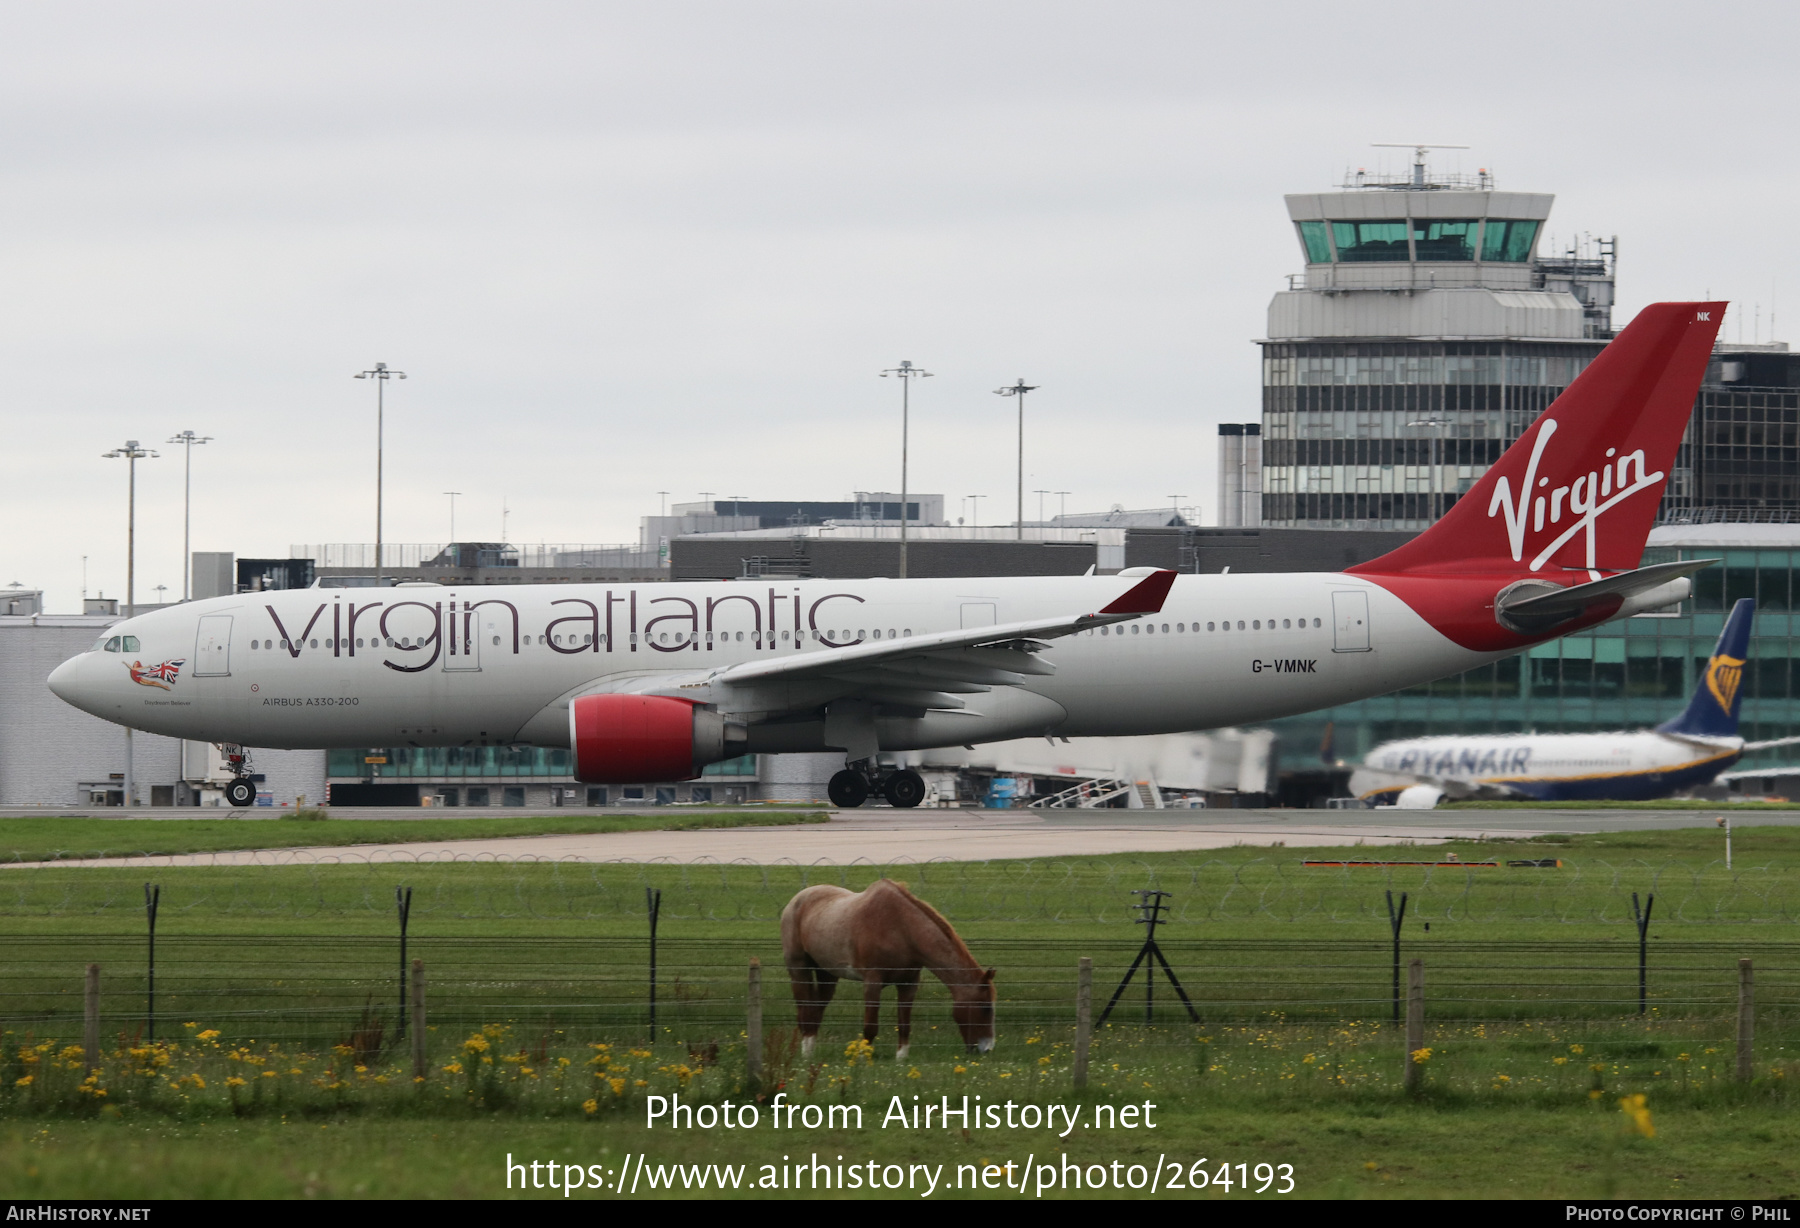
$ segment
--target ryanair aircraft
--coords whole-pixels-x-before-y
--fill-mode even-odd
[[[1797,743],[1800,737],[1747,743],[1738,734],[1741,683],[1756,603],[1747,597],[1736,602],[1685,712],[1651,730],[1578,734],[1444,736],[1390,742],[1374,748],[1351,778],[1351,790],[1370,804],[1430,807],[1443,797],[1569,801],[1654,799],[1712,781],[1749,751]]]

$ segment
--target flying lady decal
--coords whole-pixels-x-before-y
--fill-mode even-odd
[[[165,662],[153,667],[145,667],[141,661],[133,661],[126,664],[132,681],[145,686],[155,687],[166,690],[172,690],[181,666],[186,663],[184,658]]]

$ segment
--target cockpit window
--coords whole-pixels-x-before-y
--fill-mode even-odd
[[[140,641],[137,637],[129,636],[124,636],[122,639],[122,651],[129,653],[135,653],[141,651]]]
[[[120,652],[122,648],[122,637],[114,636],[104,641],[104,651],[111,652]]]

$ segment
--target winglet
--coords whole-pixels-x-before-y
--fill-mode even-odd
[[[1160,611],[1167,597],[1177,573],[1172,570],[1158,570],[1144,579],[1099,612],[1110,615],[1131,615],[1154,614]]]

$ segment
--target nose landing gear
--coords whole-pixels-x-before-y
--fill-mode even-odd
[[[915,808],[924,800],[926,787],[922,777],[910,769],[892,770],[884,773],[869,760],[864,760],[835,774],[828,783],[828,796],[834,806],[847,809],[860,807],[876,791],[895,808]]]
[[[234,777],[221,788],[227,804],[233,808],[243,808],[253,806],[257,797],[257,786],[251,775],[250,757],[247,750],[240,744],[217,744],[228,769]]]

